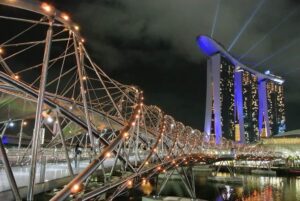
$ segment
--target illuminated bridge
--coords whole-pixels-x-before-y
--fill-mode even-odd
[[[92,59],[84,45],[84,40],[81,36],[79,26],[72,22],[69,16],[47,4],[23,0],[0,0],[0,22],[1,30],[0,53],[0,90],[1,132],[0,149],[1,155],[0,190],[1,200],[19,200],[26,198],[33,201],[35,194],[47,191],[65,185],[51,200],[63,200],[74,194],[81,200],[97,199],[109,192],[105,200],[111,200],[131,187],[139,186],[157,174],[171,170],[179,171],[198,163],[213,163],[218,161],[238,159],[271,160],[275,157],[273,153],[257,146],[238,144],[222,139],[220,144],[216,145],[214,135],[208,136],[198,130],[182,124],[156,106],[143,104],[143,90],[135,86],[125,85],[110,78]],[[89,188],[91,176],[97,173],[103,176],[102,184],[94,188]],[[195,190],[185,173],[181,178],[189,190],[191,197],[195,197]]]

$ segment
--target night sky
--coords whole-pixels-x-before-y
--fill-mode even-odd
[[[146,103],[159,106],[163,110],[185,124],[203,130],[206,80],[206,59],[199,50],[196,43],[196,36],[202,34],[211,35],[215,14],[218,13],[214,31],[213,38],[228,47],[245,24],[248,24],[231,50],[232,54],[238,58],[246,52],[253,44],[257,45],[241,61],[250,67],[259,64],[255,69],[263,72],[268,69],[273,73],[281,76],[285,79],[287,119],[287,126],[288,130],[300,128],[299,124],[300,104],[300,86],[299,82],[300,68],[299,64],[300,60],[300,1],[296,0],[148,0],[59,0],[51,1],[58,9],[68,12],[74,21],[80,25],[82,34],[85,38],[87,48],[96,63],[101,66],[104,71],[113,78],[123,83],[137,85],[144,90]],[[253,15],[253,20],[247,20]],[[219,12],[216,11],[219,3]]]

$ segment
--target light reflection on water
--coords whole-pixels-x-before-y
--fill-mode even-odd
[[[225,185],[231,188],[229,201],[300,201],[300,177],[273,177],[249,175],[238,175],[239,177],[243,177],[243,184],[237,185]],[[224,189],[225,184],[207,182],[207,175],[195,175],[196,192],[197,198],[213,201],[224,201],[221,196],[222,189]],[[123,196],[116,198],[115,201],[141,201],[143,194],[149,194],[155,190],[155,185],[151,182],[145,181],[140,187],[139,189],[129,189],[129,193],[127,193]],[[180,180],[169,180],[169,181],[161,195],[172,196],[189,197],[189,196]],[[55,193],[43,193],[36,197],[39,200],[49,200]],[[230,175],[226,173],[220,173],[217,175],[227,177]],[[159,184],[157,189],[160,189]]]
[[[244,175],[237,175],[243,178],[243,184],[231,185],[227,185],[233,190],[230,193],[230,198],[227,200],[240,201],[300,201],[300,177],[270,177],[266,176]],[[208,182],[206,176],[202,175],[196,175],[196,193],[198,198],[200,198],[212,201],[223,201],[221,194],[224,190],[225,184],[216,183]],[[188,194],[184,191],[184,186],[177,181],[170,181],[163,193],[165,195],[170,195],[188,197]],[[217,176],[229,176],[229,174],[225,173],[221,173]]]

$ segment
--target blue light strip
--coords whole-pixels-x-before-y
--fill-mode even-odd
[[[234,95],[235,109],[237,112],[237,118],[239,123],[239,127],[240,131],[239,130],[240,136],[240,142],[238,143],[245,143],[245,139],[244,122],[243,106],[243,102],[242,83],[242,72],[235,72],[234,77]]]
[[[265,125],[267,133],[266,134],[268,138],[270,136],[270,132],[268,114],[267,98],[266,85],[266,79],[263,79],[259,78],[258,82],[258,86],[259,104],[259,115],[258,119],[259,137],[261,135],[263,127],[264,122],[265,124]]]

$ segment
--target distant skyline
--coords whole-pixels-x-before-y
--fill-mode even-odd
[[[123,83],[137,85],[144,90],[146,103],[157,105],[167,113],[174,116],[177,120],[203,131],[204,122],[206,77],[206,59],[197,47],[196,36],[203,34],[209,35],[213,33],[213,37],[227,48],[235,41],[230,51],[236,58],[243,57],[241,61],[250,67],[259,64],[255,69],[263,72],[269,69],[273,73],[281,76],[286,80],[285,87],[287,118],[287,130],[300,128],[298,121],[298,117],[300,113],[300,86],[298,78],[300,74],[300,57],[298,53],[300,49],[300,28],[299,24],[300,14],[300,2],[295,0],[247,0],[243,1],[237,0],[226,1],[222,0],[174,0],[154,1],[146,0],[142,1],[134,0],[127,1],[123,0],[101,0],[79,1],[64,0],[56,1],[51,1],[58,9],[68,12],[74,21],[80,23],[82,35],[86,38],[86,45],[93,58],[109,76]]]

